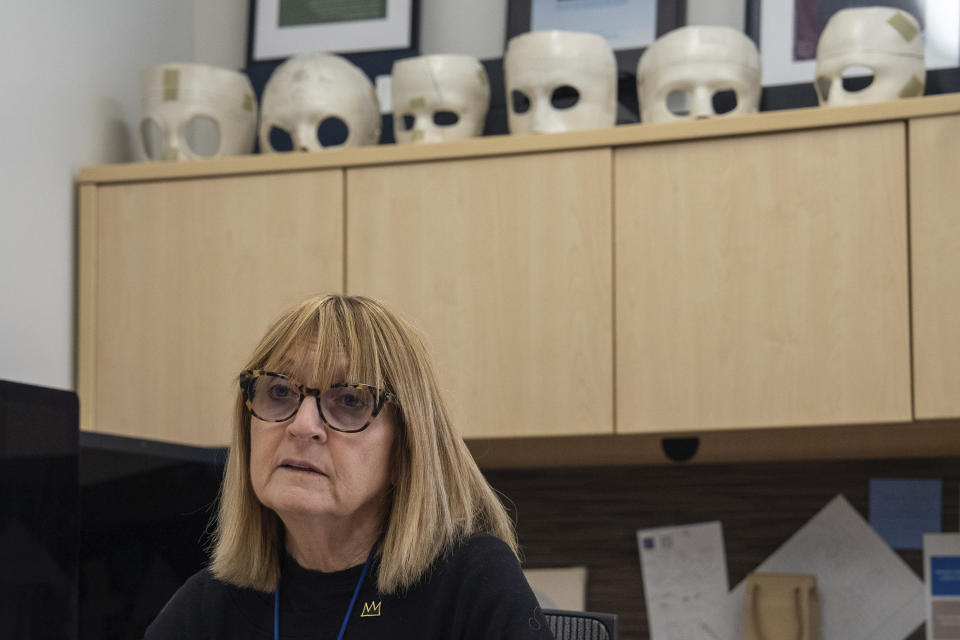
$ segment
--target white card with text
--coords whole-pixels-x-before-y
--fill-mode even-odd
[[[729,587],[721,522],[715,521],[701,524],[638,530],[637,535],[651,640],[716,640],[722,637],[717,632],[714,618],[727,596]]]

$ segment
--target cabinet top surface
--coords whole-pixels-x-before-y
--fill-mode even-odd
[[[662,124],[627,124],[606,129],[539,135],[504,135],[480,137],[465,141],[415,145],[399,145],[393,144],[335,149],[314,153],[258,154],[188,162],[155,162],[120,164],[81,168],[75,179],[80,184],[130,182],[267,173],[316,169],[356,167],[389,164],[621,146],[734,136],[859,124],[960,113],[960,93],[906,99],[884,103],[844,107],[818,107],[764,112],[742,116]]]

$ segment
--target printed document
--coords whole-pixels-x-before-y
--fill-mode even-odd
[[[714,618],[724,603],[729,587],[721,523],[716,521],[700,524],[639,530],[637,534],[651,640],[724,640],[718,635]]]

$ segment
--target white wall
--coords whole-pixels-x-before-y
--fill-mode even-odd
[[[0,369],[0,378],[60,388],[73,388],[74,316],[74,226],[73,171],[82,166],[131,160],[132,124],[139,113],[137,75],[141,66],[174,60],[191,61],[194,50],[194,0],[45,0],[41,2],[0,2],[0,59],[4,60],[0,100],[0,122],[3,143],[0,149]]]
[[[248,0],[195,0],[194,62],[202,63],[234,69],[240,69],[245,66],[246,54],[246,42],[248,15]]]
[[[746,0],[687,0],[687,23],[691,25],[712,25],[727,26],[743,30],[745,25]]]
[[[507,0],[420,0],[420,49],[423,54],[452,53],[472,55],[482,59],[502,57],[505,43]]]

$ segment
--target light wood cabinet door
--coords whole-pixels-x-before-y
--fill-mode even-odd
[[[918,419],[960,417],[960,172],[960,115],[909,120],[910,160],[911,242],[915,412]]]
[[[84,429],[203,446],[223,446],[229,442],[237,374],[272,321],[285,309],[311,294],[343,290],[343,235],[342,170],[99,186],[81,195],[81,277],[79,385]]]
[[[617,417],[619,432],[646,432],[911,420],[907,254],[905,123],[880,124],[626,148],[615,151]]]
[[[469,438],[600,433],[612,433],[612,326],[611,149],[601,149],[352,169],[347,170],[347,291],[384,300],[421,330],[437,364],[439,380],[461,435]]]

